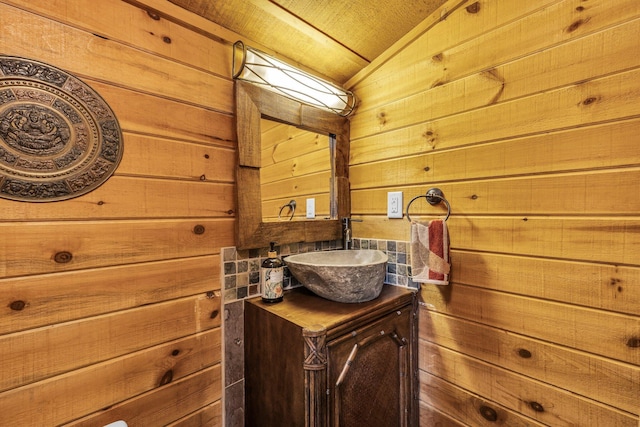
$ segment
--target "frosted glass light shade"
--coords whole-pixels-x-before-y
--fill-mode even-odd
[[[243,42],[237,41],[233,46],[233,78],[247,81],[258,85],[292,99],[310,105],[335,113],[341,116],[348,116],[355,108],[357,100],[353,93],[285,63],[265,53],[251,47],[245,46]]]

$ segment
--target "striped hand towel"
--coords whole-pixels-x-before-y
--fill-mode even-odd
[[[440,285],[449,285],[450,264],[449,253],[449,238],[447,226],[444,220],[438,219],[426,223],[414,221],[411,224],[411,239],[410,243],[411,257],[412,281],[419,283],[426,283]]]

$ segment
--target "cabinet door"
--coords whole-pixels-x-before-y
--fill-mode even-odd
[[[411,307],[407,306],[353,332],[328,343],[329,416],[331,425],[336,427],[387,426],[408,426],[411,414],[411,386],[412,382],[411,333],[412,314]]]

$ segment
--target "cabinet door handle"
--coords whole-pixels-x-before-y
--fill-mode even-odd
[[[355,358],[358,348],[358,344],[355,344],[352,349],[348,358],[336,382],[336,387],[340,386],[344,379],[352,363]]]

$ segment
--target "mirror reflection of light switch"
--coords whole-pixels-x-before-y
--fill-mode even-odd
[[[306,218],[311,219],[315,218],[315,198],[308,198],[310,199],[306,199]]]

